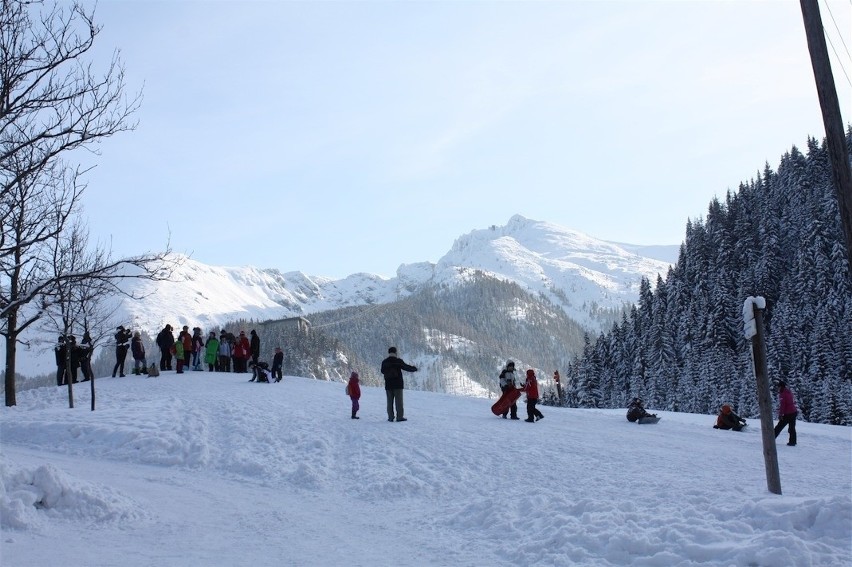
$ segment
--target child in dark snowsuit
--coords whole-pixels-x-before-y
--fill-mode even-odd
[[[351,419],[358,419],[360,418],[356,415],[360,408],[359,405],[359,401],[361,394],[359,380],[359,376],[357,372],[353,371],[350,376],[346,391],[350,398],[352,403],[351,414]]]

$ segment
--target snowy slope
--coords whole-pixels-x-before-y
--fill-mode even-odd
[[[234,374],[167,372],[155,379],[136,377],[96,379],[98,409],[91,412],[88,385],[75,388],[76,409],[69,410],[65,388],[49,387],[19,393],[17,407],[0,408],[0,550],[3,566],[30,567],[65,565],[94,567],[275,566],[287,565],[408,566],[720,566],[763,567],[852,564],[852,429],[799,422],[797,447],[788,447],[783,433],[777,447],[783,496],[767,491],[759,420],[748,415],[750,426],[742,432],[712,430],[714,416],[660,412],[663,420],[654,426],[626,422],[623,410],[584,410],[541,407],[546,419],[536,423],[498,419],[489,412],[490,400],[406,390],[406,423],[387,423],[383,389],[363,387],[361,419],[352,421],[343,384],[288,376],[279,384],[253,384]]]
[[[439,261],[435,270],[437,280],[446,280],[467,269],[477,269],[503,279],[510,280],[533,292],[542,293],[578,322],[594,329],[594,321],[589,316],[593,306],[612,309],[637,300],[641,278],[646,277],[654,284],[658,273],[665,276],[670,264],[662,261],[636,255],[615,244],[599,240],[582,233],[545,222],[530,220],[515,214],[506,226],[474,231],[458,239],[448,254]]]

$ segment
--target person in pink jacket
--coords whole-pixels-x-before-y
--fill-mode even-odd
[[[346,390],[347,395],[350,397],[352,405],[351,412],[351,419],[358,419],[360,418],[356,415],[359,410],[359,401],[361,394],[359,380],[359,374],[354,371],[351,374]]]
[[[542,413],[535,407],[539,400],[539,396],[537,379],[533,369],[528,369],[526,373],[526,381],[524,385],[521,389],[526,393],[526,400],[528,417],[525,421],[531,423],[544,418]]]
[[[777,438],[784,428],[788,426],[789,440],[787,445],[792,446],[796,445],[797,439],[795,426],[798,412],[792,391],[786,387],[785,381],[778,381],[779,401],[779,421],[774,430],[775,438]]]

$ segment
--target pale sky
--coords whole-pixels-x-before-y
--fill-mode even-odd
[[[825,135],[798,1],[720,2],[372,2],[100,1],[95,18],[103,26],[93,56],[102,66],[116,47],[124,63],[129,91],[144,91],[137,129],[102,142],[85,196],[85,211],[93,238],[111,241],[116,256],[162,249],[170,232],[172,248],[207,264],[231,266],[251,265],[337,278],[361,271],[393,277],[399,264],[439,260],[462,233],[506,223],[513,214],[563,225],[602,239],[637,244],[679,244],[688,218],[702,217],[710,200],[754,177],[767,161],[775,170],[784,151]],[[850,121],[852,61],[852,4],[845,0],[820,1],[824,25],[841,58],[829,50],[845,124]]]

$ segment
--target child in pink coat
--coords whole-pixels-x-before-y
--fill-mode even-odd
[[[359,376],[357,372],[353,371],[350,376],[346,391],[350,398],[352,403],[351,415],[351,419],[358,419],[360,418],[356,415],[360,408],[359,405],[359,401],[361,394],[359,380]]]

